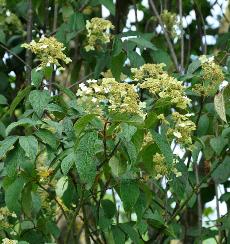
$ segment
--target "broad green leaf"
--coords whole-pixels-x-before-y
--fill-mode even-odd
[[[56,184],[56,187],[55,192],[56,190],[56,195],[61,198],[66,190],[67,190],[68,186],[68,177],[66,176],[61,177],[59,180],[58,180]]]
[[[122,42],[120,38],[116,36],[115,36],[113,44],[112,52],[112,56],[118,56],[122,51]]]
[[[76,160],[76,157],[74,152],[71,153],[64,158],[61,163],[61,169],[64,175],[67,175],[69,171],[73,165]]]
[[[19,91],[17,95],[12,102],[10,106],[9,113],[12,115],[15,109],[19,104],[29,93],[32,87],[33,86],[28,86],[22,90]]]
[[[144,63],[145,65],[145,61],[142,56],[137,53],[138,52],[132,51],[128,51],[127,56],[129,58],[130,62],[133,67],[137,67],[137,68],[143,65]]]
[[[201,63],[199,59],[198,59],[194,61],[188,66],[187,74],[188,73],[189,74],[193,74],[201,65]]]
[[[64,93],[71,99],[76,100],[76,95],[69,89],[59,84],[55,83],[54,85],[63,93]]]
[[[159,148],[161,152],[164,156],[166,160],[166,162],[170,165],[172,165],[173,159],[173,154],[169,144],[166,139],[163,135],[159,134],[153,130],[151,129],[150,131],[153,137],[154,142],[156,142],[156,143]]]
[[[121,177],[120,176],[125,173],[127,165],[122,162],[120,162],[120,161],[117,157],[113,156],[110,160],[109,162],[109,166],[111,167],[112,174],[117,177]]]
[[[78,138],[84,130],[87,125],[95,118],[96,118],[97,115],[95,114],[89,114],[85,115],[79,119],[78,119],[74,125],[75,133]]]
[[[3,122],[1,120],[0,122],[0,137],[1,135],[4,139],[6,136],[6,128]]]
[[[101,204],[103,209],[106,217],[110,218],[109,219],[113,217],[114,216],[116,211],[116,207],[114,203],[111,201],[107,199],[103,200],[102,199]]]
[[[74,13],[69,19],[68,23],[69,29],[71,32],[83,30],[85,27],[84,15],[81,13]]]
[[[6,129],[6,135],[10,135],[8,134],[15,128],[19,126],[35,126],[41,123],[41,122],[33,120],[29,118],[22,118],[24,119],[20,119],[19,121],[11,123]]]
[[[118,137],[123,140],[127,142],[130,142],[134,134],[136,133],[137,129],[135,126],[127,124],[128,123],[122,123],[121,126],[121,130],[118,134]]]
[[[0,30],[0,43],[1,43],[5,44],[6,40],[6,37],[4,32],[1,28]]]
[[[19,177],[10,185],[5,189],[5,201],[7,206],[10,211],[13,211],[17,213],[19,212],[21,208],[20,201],[21,194],[25,181],[22,177]]]
[[[228,139],[224,138],[220,136],[213,138],[210,140],[210,144],[213,149],[217,155],[220,155],[225,146],[228,144]]]
[[[120,225],[122,230],[126,233],[133,242],[135,244],[141,244],[143,243],[140,238],[138,233],[137,232],[130,224],[126,223]]]
[[[20,137],[19,138],[19,143],[21,147],[22,147],[26,154],[26,156],[33,160],[35,160],[38,152],[38,143],[37,139],[33,136],[22,136]]]
[[[135,205],[138,199],[140,193],[138,185],[133,181],[123,181],[120,186],[120,196],[125,210],[131,210]]]
[[[117,226],[112,226],[113,239],[115,244],[120,244],[125,243],[125,234],[122,229]]]
[[[130,43],[131,42],[135,42],[133,43],[137,44],[137,46],[145,48],[148,48],[153,50],[157,50],[157,49],[151,42],[147,40],[142,37],[138,37],[136,38],[132,38],[128,39]]]
[[[217,113],[222,120],[227,123],[226,115],[225,106],[224,98],[222,93],[221,92],[217,94],[216,94],[214,98],[214,101],[215,109]]]
[[[7,101],[6,97],[1,94],[0,95],[0,105],[6,105],[7,103]]]
[[[18,137],[19,136],[11,136],[9,137],[8,137],[4,140],[0,142],[0,159],[1,159],[5,156],[7,152],[14,148],[14,143],[17,141]]]
[[[32,90],[29,96],[29,100],[32,107],[35,113],[40,117],[41,117],[44,111],[49,103],[51,99],[51,97],[48,91],[44,90],[42,91],[36,90]]]
[[[226,156],[223,162],[220,162],[220,164],[217,168],[213,173],[212,176],[215,182],[218,183],[223,183],[227,180],[229,179],[230,173],[230,166],[229,168],[230,161],[230,157],[228,156]]]
[[[49,145],[51,148],[56,149],[57,147],[57,140],[55,136],[51,131],[45,129],[41,129],[37,131],[36,130],[35,134],[43,143]]]
[[[76,167],[80,177],[81,181],[89,185],[90,187],[93,183],[96,175],[96,170],[97,162],[95,156],[95,151],[96,143],[98,139],[98,135],[95,131],[93,132],[88,132],[84,134],[80,140],[76,149]]]
[[[209,118],[207,114],[203,114],[200,118],[198,123],[197,134],[199,136],[207,135],[206,134],[209,128]]]
[[[111,62],[111,71],[114,77],[117,81],[120,81],[120,77],[122,70],[126,57],[125,53],[123,52],[122,52],[116,56],[113,56]]]
[[[26,184],[26,185],[22,191],[21,203],[23,211],[28,217],[31,216],[32,206],[32,194],[31,196],[32,186],[34,185],[30,184]]]
[[[105,6],[110,12],[114,17],[115,15],[115,5],[112,0],[99,0],[99,3]]]
[[[43,79],[43,72],[40,70],[37,71],[36,69],[32,69],[31,75],[31,79],[33,84],[36,88],[40,88],[38,87],[40,86]]]

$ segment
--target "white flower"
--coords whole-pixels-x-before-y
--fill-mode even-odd
[[[88,88],[84,83],[80,83],[79,85],[80,89],[84,92],[85,90],[86,92]]]
[[[100,92],[101,90],[101,88],[96,86],[95,85],[94,89],[96,93]]]
[[[88,84],[93,83],[97,83],[97,80],[94,79],[90,79],[86,81]]]
[[[44,49],[48,47],[49,46],[44,44],[40,46],[43,50]]]
[[[110,89],[106,88],[104,88],[104,92],[107,93],[109,93]]]
[[[139,104],[139,108],[142,109],[142,108],[146,108],[146,102],[140,102]]]
[[[180,132],[176,131],[172,133],[174,134],[173,135],[178,138],[181,138],[182,136]]]
[[[79,88],[76,94],[78,96],[82,96],[83,94],[83,93]]]
[[[2,240],[2,244],[16,244],[19,242],[16,240],[11,240],[7,238],[5,238]]]
[[[93,97],[92,100],[93,103],[96,103],[97,102],[97,98]]]

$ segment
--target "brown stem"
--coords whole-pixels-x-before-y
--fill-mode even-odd
[[[163,31],[163,33],[165,37],[169,50],[175,66],[177,71],[179,72],[179,66],[177,58],[173,45],[167,32],[165,29],[163,22],[158,12],[154,2],[155,1],[151,0],[149,2],[152,9]]]
[[[32,40],[32,35],[33,17],[33,11],[32,0],[28,0],[28,10],[27,15],[28,13],[27,28],[27,43],[30,43]],[[32,54],[31,50],[27,49],[26,52],[26,80],[27,84],[30,84],[31,82],[31,68],[29,67],[32,67]]]

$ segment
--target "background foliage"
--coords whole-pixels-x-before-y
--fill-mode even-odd
[[[153,1],[125,0],[77,0],[0,0],[0,159],[0,238],[3,243],[116,243],[169,243],[175,240],[185,243],[200,243],[208,240],[212,243],[230,243],[230,217],[228,212],[230,200],[229,183],[230,170],[229,139],[230,98],[229,83],[230,66],[229,51],[229,25],[230,15],[228,1],[165,0]],[[111,83],[114,88],[111,100],[120,92],[129,92],[130,87],[137,85],[138,98],[133,96],[123,112],[122,107],[126,100],[116,101],[115,110],[106,104],[99,112],[97,107],[90,107],[92,102],[84,92],[91,86],[86,80],[95,78],[103,88],[108,77],[114,77],[118,83]],[[98,31],[93,50],[86,50],[86,46],[90,44],[86,21],[102,16],[114,25],[107,41],[108,32]],[[167,130],[173,125],[172,114],[175,110],[184,115],[190,112],[189,132],[181,137],[185,130],[167,137]],[[172,91],[170,96],[153,94],[142,84],[148,75],[151,79],[156,76],[157,83],[172,81],[167,89]],[[35,54],[21,45],[39,40],[42,36],[55,38],[66,47],[63,57],[58,43],[48,42],[40,53]],[[186,89],[180,92],[192,100],[188,107],[180,108],[172,99],[178,98],[172,87],[176,80],[182,81]],[[135,76],[135,70],[148,63],[153,64],[165,63],[164,72],[158,68],[152,72],[148,68],[140,79]],[[45,57],[56,57],[60,64],[50,61],[50,65],[40,66]],[[146,115],[131,110],[136,100]],[[201,55],[215,56],[204,62]],[[191,143],[183,142],[191,136]],[[207,205],[215,198],[214,205]],[[75,94],[83,91],[83,97]],[[105,92],[103,99],[110,95]],[[191,129],[195,123],[196,131]],[[173,165],[173,159],[179,161]]]

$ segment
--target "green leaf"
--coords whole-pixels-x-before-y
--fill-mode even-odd
[[[200,118],[198,124],[197,133],[199,136],[203,136],[206,135],[207,132],[209,128],[209,118],[207,114],[203,114]]]
[[[145,61],[142,56],[137,53],[138,52],[132,51],[128,51],[127,56],[129,58],[130,62],[133,67],[137,67],[137,68],[143,65],[144,63],[145,65]]]
[[[169,144],[166,139],[163,135],[159,134],[153,130],[151,129],[150,131],[152,135],[154,140],[159,148],[161,152],[164,156],[166,160],[166,162],[170,165],[172,165],[173,161],[173,154]]]
[[[64,194],[68,187],[68,177],[66,176],[64,176],[60,178],[57,182],[55,192],[56,190],[56,195],[61,198]]]
[[[79,137],[84,130],[87,125],[95,118],[96,118],[97,115],[95,114],[89,114],[85,115],[79,119],[78,119],[74,125],[74,126],[76,137]]]
[[[102,200],[101,203],[103,209],[106,217],[110,218],[109,219],[113,217],[115,215],[116,209],[115,205],[111,200],[105,199],[106,200]]]
[[[130,224],[126,223],[120,225],[122,229],[129,237],[133,242],[135,244],[139,244],[143,243],[140,238],[138,233],[137,232]]]
[[[35,160],[38,152],[38,143],[37,139],[33,136],[21,136],[19,139],[19,143],[21,147],[22,147],[26,154],[26,156],[33,160]]]
[[[117,226],[112,226],[112,230],[113,238],[115,244],[120,244],[125,243],[125,233]]]
[[[198,59],[194,61],[188,66],[187,74],[188,73],[189,74],[193,74],[201,65],[201,63],[199,59]]]
[[[97,162],[95,157],[95,153],[96,143],[98,141],[98,137],[97,133],[95,131],[91,132],[86,132],[80,140],[78,145],[76,149],[76,167],[80,177],[81,181],[85,183],[90,187],[93,183],[96,175],[96,170]]]
[[[67,175],[69,171],[72,167],[74,163],[75,160],[76,162],[76,157],[74,152],[71,153],[64,158],[61,163],[61,169],[64,175]]]
[[[44,129],[41,129],[37,131],[36,130],[35,134],[43,143],[49,145],[51,148],[56,149],[57,147],[57,140],[54,134],[48,130]]]
[[[11,116],[12,115],[15,109],[19,104],[29,93],[32,87],[33,86],[28,86],[22,90],[19,91],[17,95],[12,102],[10,106],[9,112]]]
[[[70,18],[68,22],[69,29],[71,32],[83,30],[85,27],[84,15],[80,13],[74,13]]]
[[[6,135],[10,135],[9,134],[15,127],[22,126],[35,126],[41,123],[41,122],[33,120],[29,118],[22,118],[24,119],[20,119],[19,121],[11,123],[6,129]]]
[[[114,77],[117,81],[120,81],[120,77],[124,63],[126,59],[126,56],[124,52],[121,52],[119,55],[115,56],[112,57],[111,64],[111,71]]]
[[[229,165],[230,161],[230,157],[228,156],[226,156],[223,162],[220,163],[220,164],[213,173],[212,176],[215,182],[220,183],[222,183],[229,179],[230,173],[230,169]]]
[[[210,140],[210,144],[213,149],[217,155],[220,155],[225,146],[228,144],[228,139],[224,138],[220,136],[213,138]]]
[[[4,44],[6,43],[6,37],[4,32],[1,28],[0,31],[0,42]]]
[[[115,15],[115,6],[113,2],[113,0],[99,0],[99,3],[105,6],[110,12],[114,17]]]
[[[8,137],[4,140],[0,142],[0,159],[1,159],[5,156],[7,152],[14,148],[14,143],[17,141],[18,137],[16,136],[12,137],[14,136],[9,136],[11,137]]]
[[[140,193],[138,185],[133,181],[123,181],[120,186],[120,196],[123,203],[124,209],[127,210],[131,210],[135,205],[138,199]]]
[[[123,174],[125,173],[126,169],[126,165],[117,158],[117,157],[114,156],[110,159],[109,164],[110,168],[111,167],[112,174],[117,177],[119,177]]]
[[[223,95],[220,91],[220,93],[216,94],[214,98],[214,103],[215,109],[217,113],[222,120],[227,123],[225,108],[225,104]]]
[[[134,134],[136,133],[137,129],[135,126],[127,124],[128,123],[122,123],[121,126],[121,130],[118,134],[118,137],[122,140],[127,141],[125,142],[130,142]]]
[[[7,105],[8,104],[7,101],[6,97],[1,94],[0,95],[0,105]]]
[[[66,94],[70,99],[75,100],[76,100],[76,95],[69,89],[59,84],[55,83],[54,85],[62,92]]]
[[[22,177],[19,177],[10,185],[5,190],[5,201],[8,208],[12,213],[13,211],[17,213],[20,211],[21,207],[19,200],[20,200],[21,194],[25,181]]]
[[[148,48],[152,50],[157,50],[157,49],[151,42],[147,40],[142,37],[138,36],[140,37],[135,38],[131,38],[127,40],[130,42],[134,42],[133,43],[137,44],[137,46],[145,48]]]
[[[33,108],[34,112],[39,116],[37,117],[41,117],[44,111],[49,103],[51,99],[51,97],[48,91],[45,90],[41,91],[37,90],[32,90],[29,96],[29,99],[30,103]]]
[[[40,86],[43,79],[43,74],[42,70],[38,70],[38,72],[36,69],[32,69],[31,74],[31,79],[33,84],[36,88],[40,88],[38,87]]]

